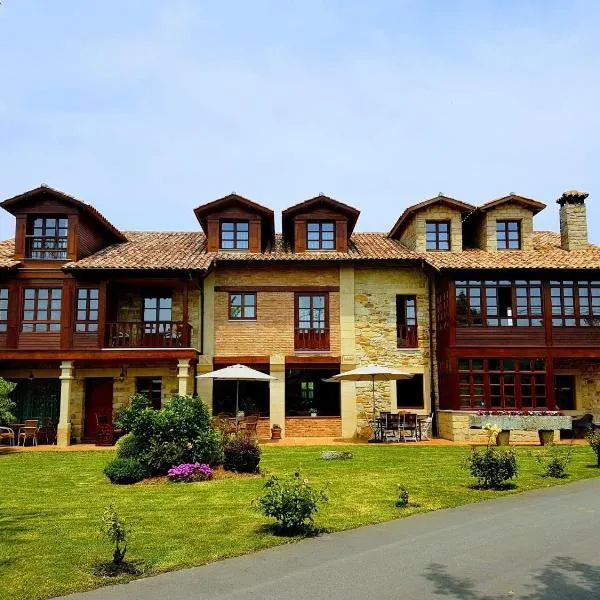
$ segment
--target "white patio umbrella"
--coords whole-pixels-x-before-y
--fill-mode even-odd
[[[353,381],[357,382],[364,381],[372,381],[373,411],[373,421],[376,416],[375,399],[375,381],[389,381],[413,378],[413,374],[396,369],[378,365],[372,364],[335,375],[331,379],[339,381]]]
[[[235,364],[230,366],[197,376],[197,379],[206,378],[221,380],[236,380],[236,424],[238,419],[239,405],[239,381],[266,381],[275,380],[276,378],[241,364]]]

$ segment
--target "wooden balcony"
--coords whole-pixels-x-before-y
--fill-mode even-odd
[[[328,328],[312,329],[314,328],[295,328],[295,350],[308,351],[318,351],[322,350],[327,351],[330,349],[330,333]]]
[[[418,346],[417,325],[398,325],[397,334],[397,348],[417,348]]]
[[[190,347],[192,328],[190,324],[182,321],[166,321],[161,323],[149,322],[119,322],[107,323],[106,329],[107,333],[106,347],[111,348],[186,348]]]

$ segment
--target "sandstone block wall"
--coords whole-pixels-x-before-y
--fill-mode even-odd
[[[477,247],[492,252],[498,251],[497,247],[496,224],[496,220],[518,220],[521,224],[521,249],[527,251],[533,249],[533,212],[516,203],[507,203],[491,209],[485,212],[483,220],[480,224],[475,239]]]
[[[587,227],[586,208],[585,204],[566,204],[560,206],[559,217],[560,221],[561,243],[562,248],[566,250],[572,250],[585,249],[588,245],[588,234]]]
[[[436,205],[424,209],[416,213],[412,220],[404,231],[400,239],[401,242],[411,249],[420,252],[426,251],[426,222],[430,220],[439,221],[450,221],[450,247],[451,251],[461,251],[463,246],[461,212],[448,206],[440,205]]]

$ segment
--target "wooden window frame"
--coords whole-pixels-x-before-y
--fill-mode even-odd
[[[451,220],[426,220],[425,225],[425,247],[426,251],[451,251]],[[441,240],[440,238],[443,233],[447,233],[447,240]],[[428,239],[428,235],[434,235],[434,239],[430,241]],[[433,225],[433,231],[429,233],[428,228]],[[447,231],[441,231],[442,227],[446,227]],[[447,245],[447,247],[442,247],[442,245]]]
[[[26,231],[26,252],[25,256],[27,259],[42,260],[67,260],[68,254],[69,222],[68,215],[30,215],[27,220]],[[34,224],[37,220],[42,220],[41,228]],[[49,220],[56,220],[54,227],[49,225]],[[47,230],[55,230],[56,233],[49,235]],[[66,221],[66,226],[61,226],[59,221]],[[37,247],[36,243],[43,244]],[[64,235],[59,234],[64,230]],[[35,231],[39,229],[41,233]]]
[[[458,327],[544,327],[544,317],[543,284],[541,280],[455,280],[454,289],[456,308],[456,321]],[[510,315],[501,314],[500,307],[500,288],[509,288],[510,300]],[[459,290],[464,291],[466,302],[466,314],[460,316],[458,310]],[[473,313],[472,308],[478,308],[479,313]]]
[[[63,292],[62,287],[27,287],[23,289],[21,309],[21,331],[25,333],[60,333],[62,321],[62,302]],[[39,313],[46,311],[50,317],[53,312],[59,312],[58,319],[47,318],[43,319],[38,318]],[[33,300],[33,309],[25,309],[25,303],[29,300]],[[58,309],[52,308],[52,302],[58,300],[60,304]],[[33,312],[33,319],[26,319],[24,314],[28,312]],[[40,300],[48,302],[46,308],[40,308]],[[47,291],[47,298],[40,298],[40,291]],[[27,298],[27,291],[34,291],[33,298]],[[59,293],[59,297],[54,299],[53,294],[57,290]],[[38,326],[44,326],[44,329],[38,329]],[[31,329],[25,327],[30,325]]]
[[[415,294],[398,294],[396,297],[396,314],[397,348],[413,348],[418,347],[418,324],[417,299]],[[409,303],[412,303],[412,307],[414,311],[414,316],[409,316]]]
[[[547,410],[548,390],[548,373],[545,359],[537,358],[460,358],[458,362],[458,407],[462,410]],[[498,402],[494,403],[492,398],[498,398]]]
[[[9,288],[0,288],[0,333],[6,333],[8,328],[8,306],[10,291],[9,293]]]
[[[99,315],[100,289],[96,287],[79,287],[76,291],[75,305],[74,329],[75,333],[97,333],[99,330]],[[94,300],[96,303],[96,308],[91,307]],[[80,302],[84,303],[83,308],[80,308]],[[95,292],[95,298],[92,297],[92,292]],[[85,296],[81,297],[82,292],[85,292]],[[97,313],[94,319],[93,313]],[[84,318],[80,318],[82,313]]]
[[[228,292],[228,319],[232,321],[257,321],[257,292]],[[235,307],[232,303],[232,298],[235,296],[240,296],[241,301],[239,307],[240,311],[239,315],[234,315],[231,310]],[[246,316],[245,312],[247,307],[252,307],[254,310],[254,316]],[[246,302],[246,297],[250,296],[253,297],[253,304]]]
[[[336,222],[331,220],[311,220],[306,222],[306,247],[307,251],[319,251],[330,252],[336,250]],[[324,233],[332,234],[332,239],[324,239]],[[310,235],[316,233],[317,233],[317,240],[311,240]],[[324,226],[332,226],[331,232],[330,230],[324,231]],[[318,247],[311,248],[310,245],[316,242]],[[317,227],[317,231],[311,231],[310,227]],[[325,247],[324,244],[331,245],[331,247]]]
[[[300,329],[323,330],[327,331],[329,328],[329,293],[325,292],[295,292],[295,328]],[[299,312],[300,308],[299,303],[301,297],[310,297],[310,305],[308,309],[310,312],[310,327],[304,327],[300,325]],[[323,327],[314,327],[313,317],[314,303],[314,299],[317,297],[324,297],[324,306],[322,310],[324,311]]]
[[[549,284],[550,290],[552,327],[600,327],[600,281],[580,280],[552,280]]]
[[[148,295],[143,296],[142,303],[142,318],[144,334],[148,335],[155,334],[170,334],[173,321],[172,319],[173,301],[172,295],[162,294]],[[161,300],[169,300],[169,307],[170,312],[169,319],[161,319],[160,312],[163,307],[161,307]],[[155,310],[155,319],[146,319],[146,310]],[[146,300],[157,300],[156,308],[146,307]]]
[[[135,385],[136,393],[146,395],[149,403],[156,410],[162,409],[162,386],[163,388],[162,376],[140,376],[135,378]],[[158,398],[153,398],[152,393],[156,390],[151,386],[158,381],[160,385]],[[144,381],[145,386],[139,385]],[[147,387],[149,383],[150,387]]]
[[[230,219],[223,219],[219,221],[219,250],[226,251],[249,251],[250,247],[250,220]],[[223,248],[223,225],[233,225],[233,239],[226,242],[233,242],[233,247],[229,248]],[[238,234],[241,233],[246,233],[246,239],[241,239]],[[246,229],[240,229],[240,225],[245,225]]]
[[[516,219],[504,219],[502,220],[496,220],[496,246],[497,250],[509,250],[513,251],[522,249],[521,221]],[[516,224],[516,239],[517,247],[510,247],[510,243],[516,241],[510,237],[515,231],[510,229],[510,224]],[[500,239],[500,234],[503,234],[504,239]]]

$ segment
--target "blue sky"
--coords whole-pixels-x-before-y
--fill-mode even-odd
[[[254,0],[250,1],[134,0],[103,2],[65,0],[3,0],[0,9],[0,197],[5,198],[45,183],[92,203],[121,229],[198,229],[191,208],[234,191],[279,211],[321,192],[361,209],[358,231],[387,231],[406,206],[441,192],[475,204],[513,192],[545,201],[550,206],[535,219],[537,229],[558,229],[556,198],[572,187],[590,192],[588,207],[591,239],[600,244],[600,37],[600,4],[594,1]],[[0,238],[12,236],[14,220],[4,213],[0,217]]]

